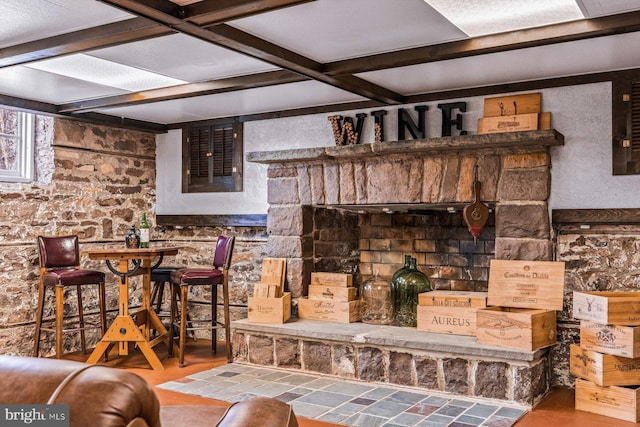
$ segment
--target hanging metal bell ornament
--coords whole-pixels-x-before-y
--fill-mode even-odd
[[[481,184],[477,179],[474,183],[474,190],[475,202],[464,207],[463,212],[463,218],[470,232],[474,238],[474,242],[477,242],[477,239],[481,233],[489,217],[489,208],[480,201]]]

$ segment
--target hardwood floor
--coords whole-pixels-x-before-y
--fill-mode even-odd
[[[189,340],[187,350],[185,354],[185,367],[179,368],[177,364],[177,358],[168,358],[163,344],[155,348],[165,370],[157,371],[152,370],[140,352],[134,351],[130,356],[114,359],[102,364],[128,370],[141,376],[149,383],[154,386],[198,372],[210,369],[227,363],[224,347],[224,343],[220,342],[218,354],[211,354],[210,340],[203,340],[193,341]],[[574,410],[574,390],[555,389],[532,411],[528,413],[516,423],[516,427],[621,427],[629,427],[638,426],[638,424]],[[154,388],[161,405],[203,404],[228,406],[228,403],[207,398],[175,392],[159,388]],[[299,417],[300,427],[329,427],[338,425],[306,419]],[[69,359],[84,361],[89,356],[79,353],[64,355]]]

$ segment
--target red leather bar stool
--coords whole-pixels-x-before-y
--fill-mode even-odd
[[[33,354],[36,358],[39,354],[39,347],[42,330],[55,332],[56,348],[56,357],[61,358],[63,351],[63,332],[80,332],[82,350],[86,355],[85,329],[100,327],[103,335],[106,331],[105,278],[105,274],[100,271],[80,268],[79,244],[77,235],[67,235],[69,236],[48,237],[38,236],[37,243],[39,256],[40,274],[37,312],[36,317],[35,341]],[[94,285],[98,287],[99,322],[85,322],[82,297],[82,286]],[[53,289],[55,294],[55,329],[44,328],[42,324],[48,322],[43,319],[46,289]],[[71,287],[75,287],[77,295],[77,302],[78,306],[77,321],[71,320],[74,316],[65,314],[65,291]]]
[[[217,329],[224,329],[228,361],[232,362],[230,328],[228,272],[230,266],[235,237],[219,236],[217,239],[212,268],[194,268],[180,269],[171,273],[171,280],[173,284],[170,321],[170,336],[174,336],[174,327],[178,310],[178,300],[180,301],[179,340],[179,366],[183,367],[187,331],[204,329],[211,330],[212,338],[212,351],[216,354],[217,346]],[[211,304],[211,319],[195,319],[193,315],[188,318],[188,303],[195,304]],[[189,291],[194,286],[211,286],[211,301],[188,301]],[[217,320],[218,292],[218,285],[222,285],[223,303],[223,322]]]

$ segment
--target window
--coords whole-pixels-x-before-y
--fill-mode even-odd
[[[227,123],[223,124],[206,124],[199,126],[191,126],[183,130],[183,192],[189,193],[196,192],[237,192],[242,191],[242,174],[243,152],[242,125],[238,123]]]
[[[33,180],[34,160],[33,161],[34,129],[34,118],[31,114],[4,109],[0,109],[0,181],[7,182],[29,182]]]

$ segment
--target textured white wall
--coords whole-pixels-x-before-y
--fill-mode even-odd
[[[611,146],[611,83],[592,84],[542,90],[542,110],[552,112],[552,126],[565,136],[565,146],[552,148],[552,184],[550,209],[611,208],[640,207],[640,176],[613,176]],[[266,199],[266,165],[244,162],[244,191],[240,193],[215,193],[181,194],[181,131],[172,131],[157,137],[157,214],[266,214],[268,206]],[[244,142],[245,152],[328,146],[335,145],[328,117],[332,114],[323,114],[248,122],[244,126]],[[483,97],[461,99],[467,103],[467,111],[464,115],[464,127],[471,134],[476,132],[478,118],[482,116]],[[460,100],[443,100],[438,102],[420,103],[428,106],[427,119],[429,137],[440,137],[441,117],[437,104]],[[390,141],[397,139],[397,107],[388,107],[385,119],[386,139]],[[373,142],[373,117],[367,116],[361,143]],[[369,113],[377,109],[342,112],[354,118],[356,113]],[[402,106],[417,120],[413,105]]]

